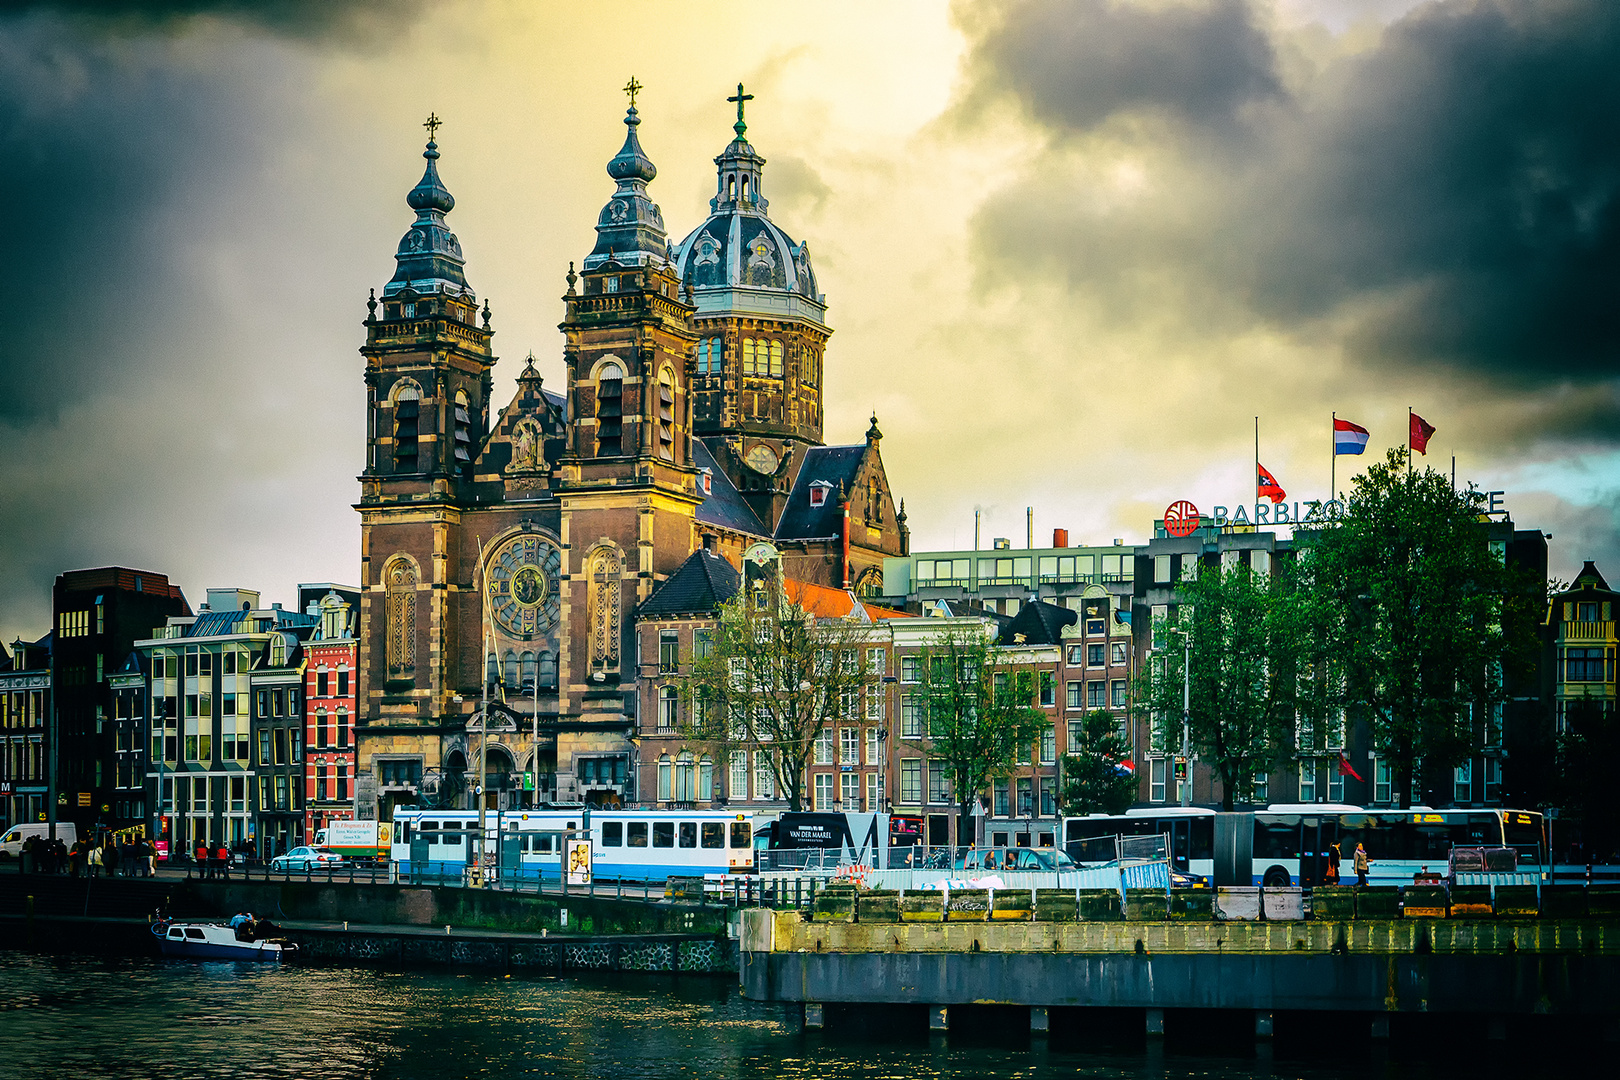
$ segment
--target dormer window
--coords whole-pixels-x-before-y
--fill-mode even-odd
[[[699,483],[702,494],[708,496],[712,494],[712,472],[708,469],[701,470]]]
[[[616,276],[610,276],[604,279],[604,288],[607,293],[616,293],[619,289],[619,278]]]
[[[831,485],[822,481],[816,481],[809,487],[809,502],[811,507],[821,507],[825,505]]]

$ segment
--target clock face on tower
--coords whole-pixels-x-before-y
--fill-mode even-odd
[[[487,599],[493,621],[511,636],[527,639],[546,633],[558,619],[559,602],[560,551],[554,543],[540,535],[529,533],[515,536],[503,542],[488,557],[486,576]]]

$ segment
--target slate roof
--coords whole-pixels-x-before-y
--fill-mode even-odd
[[[792,492],[776,528],[775,540],[803,540],[836,538],[842,536],[842,509],[837,501],[840,487],[848,494],[852,491],[867,446],[865,442],[846,446],[813,447],[807,450]],[[810,489],[818,481],[830,484],[830,489],[823,504],[817,508],[810,505]]]
[[[722,556],[700,548],[690,556],[648,598],[638,609],[638,618],[662,618],[715,613],[720,605],[734,596],[742,584],[740,572]]]
[[[723,470],[718,465],[713,455],[702,439],[694,439],[692,443],[694,465],[701,470],[708,470],[711,478],[710,491],[696,511],[697,520],[730,530],[764,538],[770,536],[770,532],[762,523]]]
[[[1019,645],[1054,645],[1060,643],[1062,629],[1078,621],[1078,613],[1070,609],[1038,600],[1033,600],[1021,605],[1017,613],[1003,626],[997,643],[1002,646]],[[1023,638],[1022,642],[1017,640],[1020,634]]]

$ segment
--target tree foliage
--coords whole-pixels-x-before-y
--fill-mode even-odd
[[[1464,760],[1479,746],[1483,716],[1504,699],[1503,676],[1506,666],[1524,661],[1533,647],[1533,620],[1515,617],[1517,609],[1531,610],[1539,598],[1526,594],[1526,581],[1508,571],[1501,557],[1491,551],[1482,524],[1486,496],[1475,488],[1455,491],[1450,478],[1430,468],[1410,470],[1405,448],[1397,448],[1355,480],[1347,504],[1337,522],[1303,539],[1299,569],[1314,632],[1343,670],[1335,684],[1342,703],[1370,721],[1375,751],[1390,762],[1395,798],[1407,806],[1414,769],[1421,760],[1445,769]]]
[[[1223,808],[1231,810],[1237,802],[1252,799],[1255,774],[1268,772],[1292,757],[1293,722],[1298,702],[1293,680],[1300,661],[1290,626],[1285,580],[1240,564],[1220,570],[1211,567],[1177,584],[1178,618],[1158,620],[1153,627],[1153,651],[1138,683],[1137,707],[1148,712],[1158,741],[1172,751],[1182,747],[1184,680],[1190,650],[1191,682],[1186,721],[1190,749],[1211,767],[1221,782]]]
[[[967,821],[972,800],[994,779],[1010,776],[1018,756],[1041,738],[1049,719],[1035,706],[1036,680],[1032,667],[1015,663],[1013,654],[992,644],[986,627],[974,624],[955,624],[945,628],[918,653],[919,681],[910,693],[915,707],[920,708],[928,726],[931,759],[942,763],[958,803],[962,823]]]
[[[1079,744],[1079,752],[1067,754],[1064,759],[1062,801],[1065,814],[1082,815],[1098,813],[1122,814],[1134,800],[1137,788],[1135,773],[1120,768],[1121,764],[1131,760],[1131,746],[1127,737],[1121,733],[1119,718],[1106,710],[1093,710],[1070,722],[1071,739]]]
[[[806,805],[807,767],[812,763],[818,738],[841,722],[859,723],[866,694],[882,692],[868,652],[871,625],[856,618],[820,618],[787,600],[778,591],[742,593],[723,605],[707,646],[694,656],[689,674],[681,682],[682,697],[689,705],[683,731],[689,738],[713,745],[722,763],[737,749],[757,754],[768,763],[778,792],[795,812]]]

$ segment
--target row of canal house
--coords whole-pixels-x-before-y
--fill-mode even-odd
[[[139,640],[115,680],[120,716],[132,716],[143,737],[136,742],[152,834],[172,849],[189,851],[200,843],[266,857],[306,842],[327,820],[353,817],[354,615],[357,605],[353,589],[324,584],[299,586],[301,611],[260,605],[257,591],[213,588],[197,614],[172,617],[150,637]]]
[[[1197,571],[1241,564],[1260,574],[1277,574],[1294,554],[1294,539],[1247,527],[1216,527],[1207,520],[1189,536],[1169,536],[1159,521],[1148,544],[1069,547],[1060,530],[1051,548],[924,552],[886,560],[884,605],[838,590],[786,583],[802,603],[827,615],[866,621],[874,668],[882,674],[877,690],[824,732],[811,766],[807,790],[814,809],[885,810],[922,819],[928,843],[953,841],[956,800],[912,699],[918,651],[948,626],[970,624],[993,636],[1015,665],[1028,665],[1035,704],[1051,718],[1046,732],[981,794],[973,832],[986,843],[1045,844],[1054,841],[1061,812],[1062,757],[1072,750],[1070,724],[1096,708],[1113,712],[1130,744],[1139,784],[1137,805],[1219,804],[1222,794],[1218,778],[1195,755],[1179,769],[1180,750],[1130,707],[1134,683],[1153,646],[1154,623],[1177,617],[1177,584]],[[640,650],[638,800],[645,805],[780,806],[768,769],[744,751],[702,747],[683,736],[680,682],[722,603],[738,590],[739,572],[715,551],[698,551],[639,608],[637,630]],[[1509,675],[1508,700],[1477,717],[1476,753],[1463,764],[1420,772],[1407,801],[1439,807],[1505,805],[1532,789],[1531,773],[1547,769],[1546,752],[1514,762],[1514,746],[1551,745],[1554,699],[1612,702],[1614,648],[1606,585],[1591,567],[1575,583],[1589,600],[1554,598],[1544,632],[1549,652],[1536,675]],[[1376,754],[1366,723],[1342,723],[1296,729],[1292,763],[1254,779],[1254,803],[1397,804],[1389,765]],[[1518,528],[1505,515],[1482,524],[1482,539],[1500,559],[1546,580],[1546,536]],[[1570,684],[1568,673],[1609,677],[1608,684]]]

